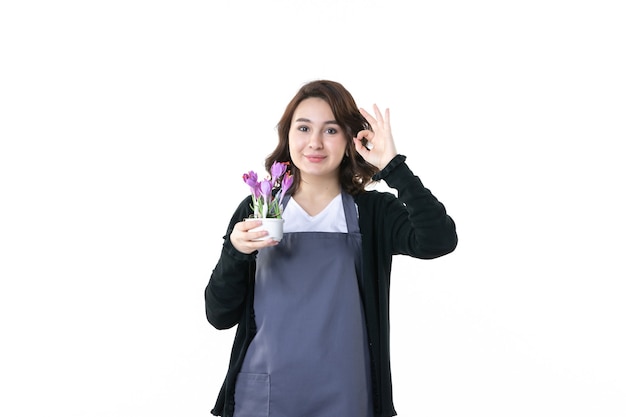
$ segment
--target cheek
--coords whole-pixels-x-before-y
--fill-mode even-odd
[[[298,135],[297,131],[296,133],[291,133],[288,140],[289,148],[295,150],[301,149],[306,143],[306,140],[303,140],[303,136],[302,135]]]
[[[298,145],[295,145],[291,140],[289,141],[288,152],[289,160],[292,165],[296,168],[298,168],[299,162],[299,156],[300,154],[297,147],[294,147]]]
[[[288,142],[288,153],[290,158],[293,162],[294,156],[297,158],[297,156],[299,148],[298,142],[295,140],[290,136]]]
[[[345,138],[339,138],[333,142],[332,145],[334,149],[338,152],[345,153],[345,152],[350,145],[351,141],[349,141]]]

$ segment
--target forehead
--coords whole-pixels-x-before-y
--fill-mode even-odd
[[[335,118],[329,104],[325,100],[315,97],[308,98],[299,103],[293,115],[293,120],[306,119],[312,122],[325,122],[334,121]]]

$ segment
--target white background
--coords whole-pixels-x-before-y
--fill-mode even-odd
[[[362,107],[390,107],[397,149],[457,221],[460,244],[452,255],[431,261],[396,258],[392,280],[392,361],[395,401],[399,416],[626,416],[626,273],[623,262],[625,222],[623,149],[618,145],[626,139],[626,16],[619,1],[353,1],[144,1],[5,1],[0,7],[0,321],[0,416],[209,416],[225,372],[234,330],[217,331],[205,321],[203,291],[217,260],[229,216],[248,191],[240,175],[251,169],[260,170],[276,142],[275,126],[289,100],[304,82],[325,77],[344,83]]]

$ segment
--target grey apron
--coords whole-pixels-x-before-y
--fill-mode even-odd
[[[372,416],[370,364],[364,316],[359,293],[358,280],[361,275],[361,240],[356,209],[353,198],[345,192],[342,197],[348,233],[309,232],[285,233],[279,245],[258,251],[254,306],[257,332],[249,347],[236,383],[234,417],[285,417]]]

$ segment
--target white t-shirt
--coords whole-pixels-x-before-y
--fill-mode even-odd
[[[342,194],[340,193],[319,213],[315,216],[311,216],[291,197],[283,213],[284,222],[283,233],[304,232],[332,232],[347,233],[347,225],[343,205]]]

